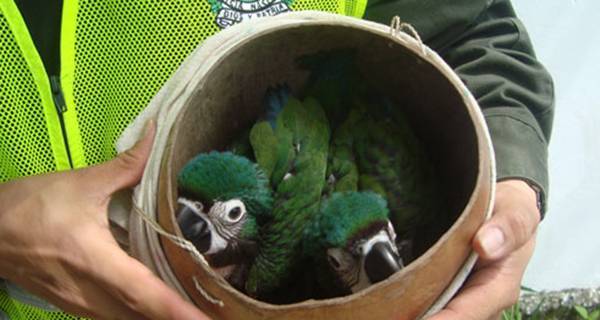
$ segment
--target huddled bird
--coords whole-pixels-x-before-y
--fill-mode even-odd
[[[318,212],[322,190],[324,186],[330,132],[327,119],[323,110],[318,102],[310,97],[301,101],[284,93],[284,87],[271,91],[268,95],[268,118],[254,125],[250,133],[250,139],[258,165],[269,175],[274,196],[272,219],[260,229],[258,253],[249,273],[245,289],[249,295],[260,298],[268,296],[279,288],[289,284],[301,266],[303,256],[302,245],[303,230]]]
[[[370,191],[347,191],[336,192],[322,201],[321,207],[318,215],[304,231],[304,249],[307,256],[312,257],[314,271],[314,278],[318,280],[316,292],[320,298],[328,298],[357,292],[377,282],[384,280],[404,266],[395,243],[395,232],[389,220],[389,213],[384,199],[379,195]]]
[[[213,152],[201,154],[190,160],[183,168],[177,176],[179,194],[177,220],[184,237],[192,242],[197,249],[206,256],[210,264],[214,267],[237,288],[243,288],[248,270],[257,252],[257,245],[259,221],[269,216],[273,206],[272,192],[266,176],[258,166],[246,158],[229,152]]]
[[[335,297],[359,291],[386,278],[403,267],[403,261],[396,245],[396,235],[390,220],[386,201],[382,196],[372,191],[359,191],[359,171],[354,150],[356,141],[355,133],[357,121],[361,121],[358,113],[353,110],[348,113],[344,122],[338,125],[331,139],[326,177],[327,186],[324,192],[319,213],[305,232],[304,244],[306,256],[311,258],[315,268],[313,278],[318,279],[316,291],[319,298]]]
[[[436,178],[432,163],[423,147],[411,129],[407,121],[399,114],[395,116],[380,116],[369,110],[384,110],[383,113],[390,113],[381,107],[377,108],[376,104],[357,101],[353,110],[362,115],[363,120],[357,123],[355,129],[363,134],[355,136],[355,150],[357,157],[357,164],[360,174],[359,181],[360,189],[366,189],[376,191],[386,198],[390,212],[390,218],[400,239],[410,239],[414,236],[413,232],[419,228],[434,221],[442,204],[439,200]],[[380,99],[382,105],[392,103],[384,99]]]
[[[345,179],[358,179],[360,190],[372,190],[382,195],[387,201],[390,212],[390,218],[397,233],[399,241],[412,240],[415,230],[434,221],[442,206],[440,199],[437,181],[433,165],[424,148],[411,127],[400,107],[389,98],[370,86],[364,78],[360,76],[356,61],[356,51],[345,49],[322,52],[301,58],[298,64],[310,72],[305,91],[320,100],[336,101],[324,106],[325,111],[337,120],[330,122],[333,133],[333,144],[338,146],[339,158],[333,166],[351,165],[344,169],[358,172],[358,178],[353,173]],[[341,178],[328,173],[328,179],[333,180]],[[329,89],[321,91],[322,86]],[[347,162],[351,158],[354,162]]]
[[[339,50],[313,54],[299,59],[299,66],[310,73],[299,99],[285,83],[269,87],[265,93],[263,115],[231,145],[230,151],[201,154],[188,162],[178,176],[179,203],[178,222],[183,233],[207,258],[210,264],[238,289],[257,299],[279,303],[294,302],[312,298],[328,298],[356,292],[385,279],[408,264],[410,255],[400,243],[410,242],[419,228],[433,222],[441,207],[433,166],[424,149],[399,107],[390,99],[380,94],[363,79],[355,63],[355,51]]]

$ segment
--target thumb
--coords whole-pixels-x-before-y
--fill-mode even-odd
[[[117,157],[105,163],[89,168],[88,174],[92,176],[88,181],[94,184],[97,189],[108,196],[121,189],[135,185],[141,179],[146,163],[151,151],[156,130],[156,126],[154,120],[150,120],[146,125],[142,138],[131,148],[117,155]]]
[[[523,181],[517,180],[507,180],[497,184],[496,198],[493,217],[482,226],[475,236],[473,243],[474,248],[483,260],[497,260],[502,258],[521,247],[531,239],[534,234],[540,219],[540,215],[537,205],[537,198],[535,192],[528,184]]]

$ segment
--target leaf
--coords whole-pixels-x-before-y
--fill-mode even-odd
[[[546,297],[543,297],[534,310],[531,317],[532,319],[530,320],[534,320],[541,319],[542,315],[542,313],[540,310],[542,306],[546,299]]]
[[[502,316],[502,320],[522,320],[522,315],[520,311],[519,303],[517,302],[518,303],[514,305],[510,308],[503,311]]]
[[[536,290],[526,286],[522,286],[520,287],[522,291],[530,293],[534,293],[538,291]]]
[[[577,305],[573,307],[574,308],[581,318],[587,320],[589,319],[589,315],[588,311],[584,307]]]
[[[600,309],[598,309],[594,311],[589,315],[589,319],[592,320],[596,320],[600,319]]]

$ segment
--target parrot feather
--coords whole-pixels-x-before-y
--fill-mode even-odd
[[[254,297],[263,297],[289,283],[294,272],[301,265],[302,255],[302,234],[305,226],[318,211],[321,194],[324,185],[329,139],[329,127],[324,111],[316,100],[308,98],[302,102],[291,97],[277,116],[274,134],[277,139],[277,144],[270,144],[271,150],[262,147],[254,149],[277,154],[277,160],[270,179],[276,187],[272,221],[260,230],[259,252],[250,270],[245,290]],[[264,142],[252,139],[253,146]]]

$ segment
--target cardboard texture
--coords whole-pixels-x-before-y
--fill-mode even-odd
[[[141,208],[157,219],[164,229],[173,234],[181,235],[174,217],[177,196],[175,175],[185,163],[197,153],[216,149],[221,150],[241,131],[249,127],[262,112],[262,98],[267,86],[286,81],[297,93],[306,79],[307,73],[296,68],[295,59],[302,55],[335,48],[358,48],[361,70],[369,82],[394,99],[406,113],[412,126],[434,160],[441,182],[443,194],[447,199],[447,210],[439,215],[440,224],[420,231],[417,249],[420,257],[388,279],[350,296],[318,301],[313,300],[289,305],[272,305],[251,299],[234,289],[205,264],[196,263],[189,254],[164,237],[158,237],[143,227],[138,218],[132,216],[133,229],[148,234],[132,236],[133,253],[214,319],[413,319],[423,315],[427,310],[439,309],[459,287],[475,261],[470,245],[474,233],[490,213],[495,179],[493,153],[483,118],[474,99],[450,68],[433,52],[405,34],[390,34],[389,28],[360,20],[324,14],[290,14],[267,22],[236,26],[241,37],[226,29],[227,51],[197,50],[181,67],[203,63],[210,55],[211,62],[193,82],[185,83],[186,96],[180,100],[170,123],[166,123],[159,134],[166,135],[151,157],[160,164],[147,168],[155,179],[144,178],[155,192],[155,205],[143,189],[136,199]],[[169,92],[161,92],[153,103],[155,108],[169,100]],[[158,239],[150,253],[146,242],[153,237]],[[174,93],[177,86],[172,81],[165,86]],[[223,303],[216,304],[207,300],[205,294]],[[190,70],[180,69],[173,77],[177,77]]]

